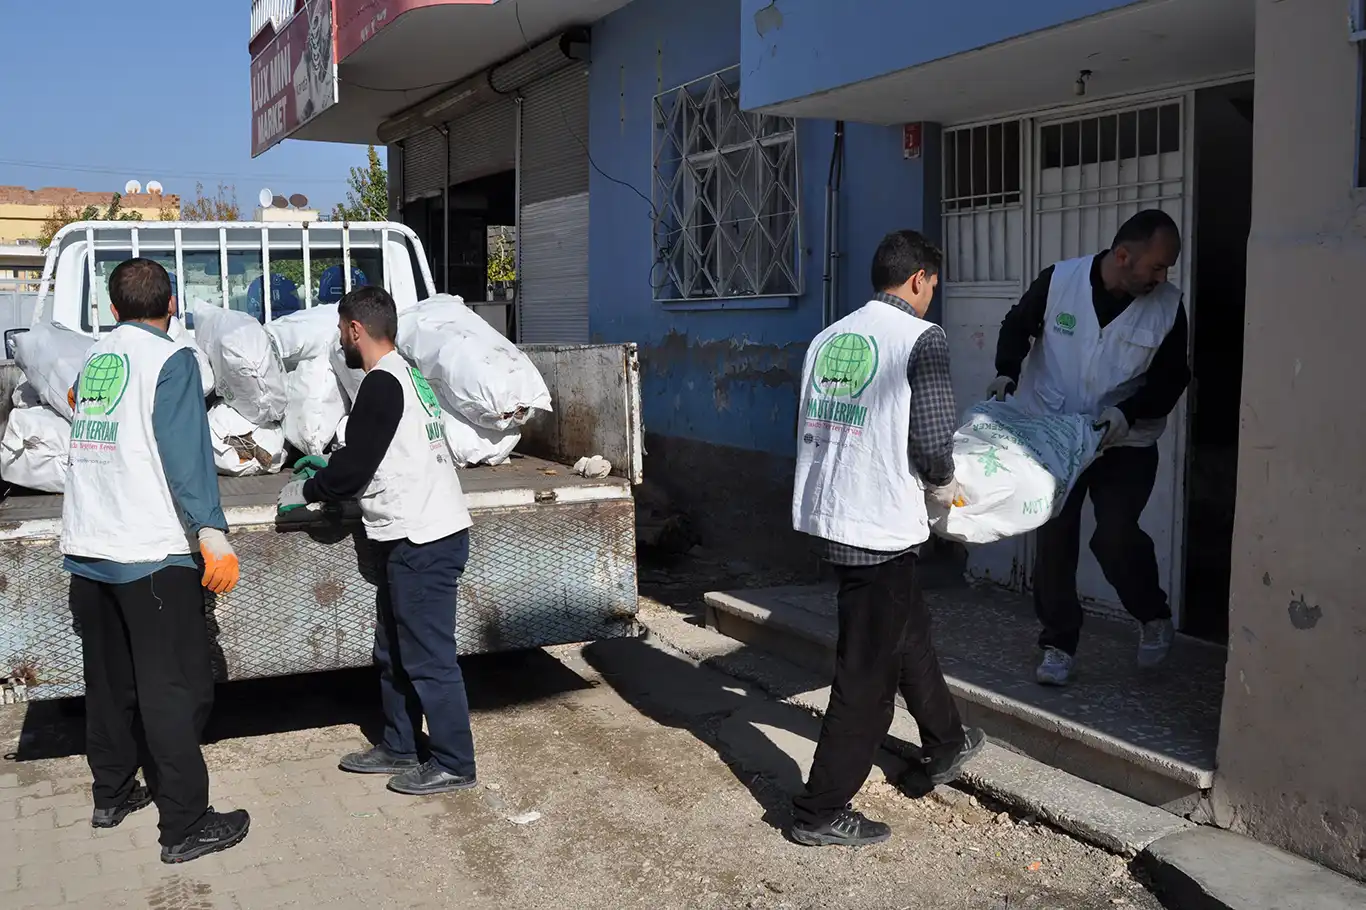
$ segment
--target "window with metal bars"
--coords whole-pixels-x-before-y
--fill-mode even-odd
[[[941,206],[946,259],[944,280],[953,285],[974,285],[1019,282],[1023,266],[1023,189],[1022,121],[1014,120],[989,124],[948,129],[943,134],[943,160]]]
[[[1181,106],[1173,103],[1138,110],[1100,116],[1045,126],[1040,130],[1040,165],[1045,170],[1128,160],[1180,151],[1181,135]]]
[[[799,295],[803,291],[799,235],[800,213],[796,132],[794,119],[741,111],[738,94],[738,66],[659,94],[654,100],[653,187],[656,250],[655,299],[662,302]]]

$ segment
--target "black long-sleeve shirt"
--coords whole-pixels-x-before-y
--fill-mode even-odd
[[[1191,375],[1188,358],[1188,322],[1183,299],[1172,327],[1156,351],[1140,388],[1129,398],[1117,405],[1131,425],[1139,419],[1160,419],[1170,414],[1189,384]],[[1042,336],[1054,267],[1050,266],[1043,271],[1002,321],[995,361],[997,375],[1009,378],[1018,384],[1024,361],[1036,339]],[[1102,252],[1093,259],[1090,275],[1094,310],[1102,330],[1120,316],[1136,298],[1126,294],[1117,294],[1105,289],[1100,266],[1106,253]]]
[[[381,370],[373,370],[367,374],[360,386],[347,422],[345,446],[330,457],[327,466],[306,482],[303,492],[308,502],[337,502],[356,498],[372,480],[394,437],[404,410],[404,393],[399,380],[391,373]]]

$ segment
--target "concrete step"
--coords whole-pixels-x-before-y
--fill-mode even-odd
[[[1075,682],[1064,690],[1041,687],[1033,681],[1037,627],[1027,599],[985,586],[926,592],[935,621],[935,642],[948,680],[967,724],[981,726],[995,741],[1066,772],[1141,801],[1185,815],[1197,810],[1203,791],[1212,787],[1224,658],[1223,650],[1182,638],[1161,670],[1141,672],[1135,666],[1136,625],[1099,617],[1088,617]],[[834,590],[829,586],[807,586],[706,594],[707,624],[725,635],[822,674],[831,674],[837,633]]]

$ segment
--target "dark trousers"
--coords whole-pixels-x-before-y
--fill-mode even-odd
[[[822,826],[843,810],[867,779],[877,751],[891,726],[898,687],[919,728],[925,758],[956,754],[965,742],[961,719],[941,671],[931,639],[931,617],[921,595],[916,574],[916,555],[906,554],[876,566],[834,566],[838,582],[838,637],[835,672],[830,696],[806,789],[794,801],[794,818],[799,824]]]
[[[1043,627],[1039,642],[1041,648],[1053,647],[1075,655],[1084,618],[1076,587],[1083,502],[1090,493],[1096,525],[1089,544],[1108,582],[1116,590],[1124,607],[1141,622],[1171,617],[1167,596],[1160,587],[1154,543],[1138,522],[1153,490],[1158,466],[1157,446],[1110,448],[1089,467],[1072,490],[1061,514],[1038,531],[1034,576],[1034,600],[1037,615]]]
[[[134,582],[110,586],[73,575],[69,592],[70,606],[79,625],[83,651],[87,731],[86,751],[93,778],[93,797],[96,808],[107,809],[120,806],[132,790],[140,763],[159,811],[160,844],[174,845],[197,831],[208,808],[209,777],[199,744],[213,704],[214,686],[200,572],[188,567],[169,567]]]
[[[466,530],[449,537],[421,545],[405,541],[376,543],[385,571],[377,592],[378,617],[373,658],[380,669],[382,705],[386,722],[381,745],[397,757],[414,757],[418,754],[417,737],[424,715],[427,721],[429,757],[450,774],[473,775],[475,771],[474,749],[465,684],[457,659],[456,616],[458,583],[468,561],[469,537]]]

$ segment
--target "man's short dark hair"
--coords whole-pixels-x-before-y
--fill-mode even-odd
[[[147,258],[133,258],[120,263],[111,273],[108,283],[109,297],[120,321],[157,320],[167,318],[170,313],[170,302],[173,292],[169,275],[161,264]]]
[[[1144,247],[1160,232],[1168,232],[1180,243],[1180,231],[1174,219],[1161,209],[1150,209],[1139,212],[1126,221],[1119,229],[1112,244],[1111,250],[1124,246]]]
[[[353,290],[342,298],[339,304],[339,316],[343,319],[360,323],[372,339],[396,342],[398,327],[396,305],[390,294],[380,287],[364,286]]]
[[[943,258],[942,251],[921,233],[913,230],[899,230],[889,234],[881,241],[874,255],[871,271],[871,279],[874,290],[881,292],[901,287],[916,274],[923,271],[929,276],[937,275],[942,268]]]

